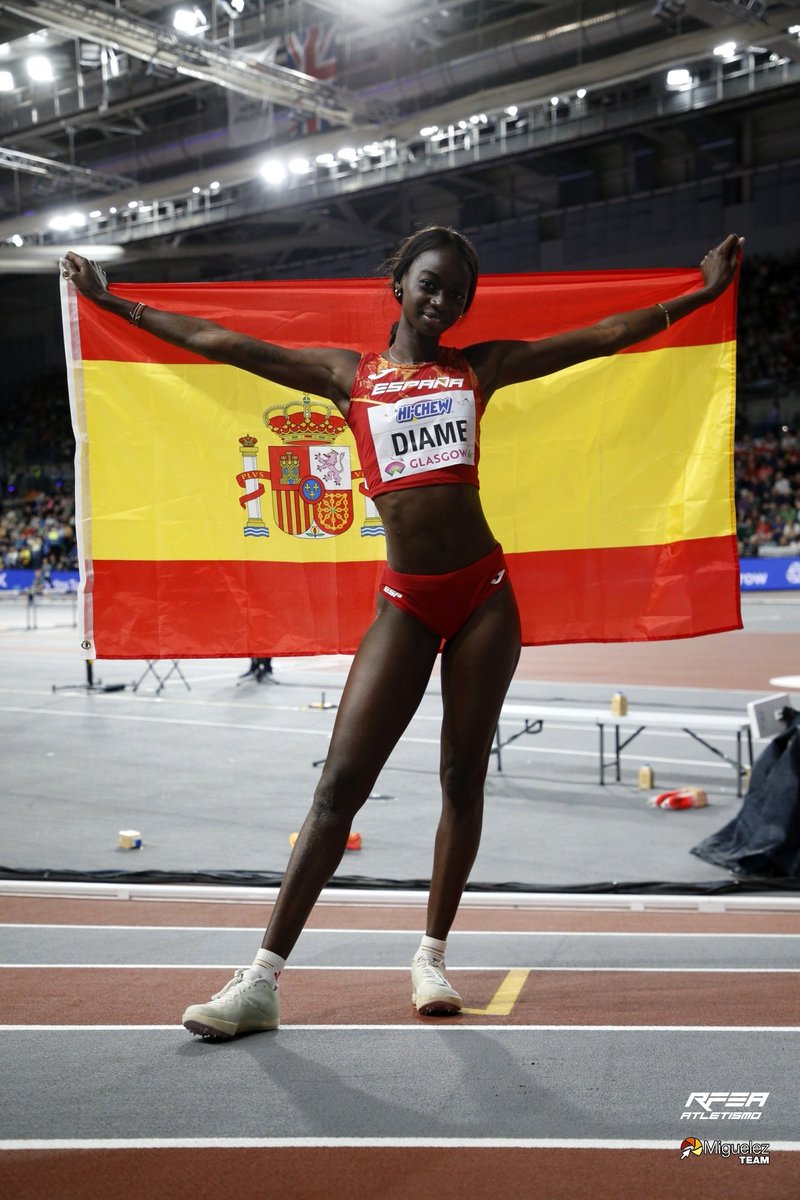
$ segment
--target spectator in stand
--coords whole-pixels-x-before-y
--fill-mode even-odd
[[[44,492],[28,492],[22,503],[5,501],[0,508],[0,556],[4,568],[37,569],[45,564],[51,569],[76,569],[77,563],[74,524],[73,499],[63,495],[51,496]]]

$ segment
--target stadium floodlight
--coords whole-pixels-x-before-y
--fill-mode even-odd
[[[18,248],[22,247],[24,244],[24,240],[21,235],[15,232],[8,240],[8,242]]]
[[[54,215],[48,222],[50,228],[55,231],[66,231],[70,229],[81,227],[86,224],[86,217],[81,213],[76,211],[70,213]]]
[[[208,29],[208,23],[204,14],[196,5],[190,9],[186,8],[177,9],[173,17],[173,26],[178,33],[192,37],[200,35]]]
[[[52,64],[49,58],[45,55],[32,55],[26,59],[25,65],[29,77],[33,82],[40,83],[52,82],[55,78]]]
[[[675,68],[668,71],[666,79],[666,83],[667,87],[673,90],[686,90],[692,87],[692,77],[690,71],[686,68]]]
[[[348,146],[341,149],[337,152],[337,157],[341,160],[353,164],[358,160],[358,151],[353,147]]]
[[[419,130],[420,136],[427,138],[432,136],[438,133],[439,129],[438,125],[431,125],[423,127]]]
[[[715,56],[724,60],[728,61],[732,59],[736,56],[737,44],[735,41],[729,41],[715,46],[713,52]]]
[[[15,84],[14,78],[11,72],[7,70],[0,70],[0,92],[9,92],[14,90]]]
[[[291,159],[288,164],[288,169],[292,174],[300,176],[307,174],[312,170],[311,164],[307,158],[298,156]]]
[[[281,162],[274,160],[269,160],[264,163],[260,169],[260,173],[263,179],[268,183],[277,186],[285,182],[287,175],[286,169]]]
[[[585,98],[587,94],[587,89],[582,87],[577,90],[576,94],[576,98],[581,100]]]

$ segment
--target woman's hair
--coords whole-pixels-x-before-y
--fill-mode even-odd
[[[442,226],[428,226],[416,232],[405,239],[383,265],[383,272],[389,274],[393,288],[398,284],[415,259],[421,254],[431,250],[451,249],[460,255],[470,273],[470,280],[463,312],[467,312],[474,298],[479,274],[479,260],[476,250],[466,237],[454,229]]]

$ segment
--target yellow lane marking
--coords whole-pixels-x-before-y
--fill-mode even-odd
[[[465,1008],[461,1010],[466,1014],[486,1016],[506,1016],[510,1015],[527,978],[530,973],[530,969],[513,969],[508,972],[503,981],[488,1005],[484,1008]]]

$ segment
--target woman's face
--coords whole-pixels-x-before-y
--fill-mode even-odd
[[[399,283],[402,293],[402,309],[404,317],[419,334],[427,338],[437,339],[462,316],[472,281],[471,273],[463,258],[452,248],[422,252],[412,263]]]

